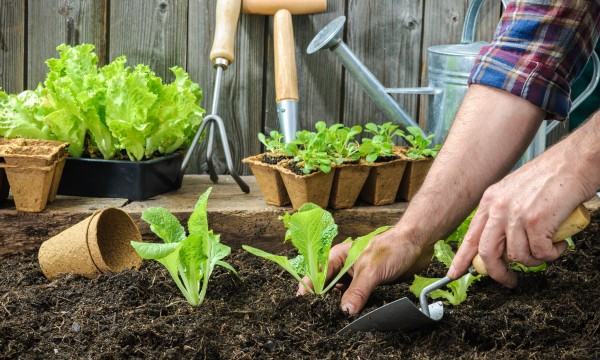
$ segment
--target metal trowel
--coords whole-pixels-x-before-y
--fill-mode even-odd
[[[443,303],[439,301],[428,305],[427,298],[430,293],[445,286],[453,280],[448,277],[444,277],[423,289],[419,297],[420,308],[414,305],[409,299],[405,297],[385,305],[370,312],[351,323],[339,331],[338,334],[345,334],[356,331],[409,331],[427,327],[433,325],[443,317]],[[553,242],[559,242],[583,230],[590,223],[590,214],[583,204],[577,207],[561,225],[552,238]],[[473,275],[487,275],[487,269],[478,254],[473,260],[469,273]]]

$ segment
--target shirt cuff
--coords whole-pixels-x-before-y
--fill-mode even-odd
[[[521,52],[514,52],[509,49],[500,48],[493,45],[489,45],[482,48],[468,79],[469,84],[480,84],[500,89],[506,91],[523,98],[547,112],[547,119],[563,120],[567,118],[571,106],[570,93],[570,87],[566,80],[558,78],[556,72],[548,69],[542,64],[533,60]]]

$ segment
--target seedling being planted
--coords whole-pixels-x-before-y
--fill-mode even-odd
[[[297,250],[299,255],[291,259],[284,256],[275,255],[243,244],[244,249],[252,254],[275,262],[285,269],[311,293],[316,294],[323,294],[330,290],[349,269],[354,263],[370,241],[374,236],[387,230],[390,227],[381,227],[374,231],[353,241],[350,237],[344,241],[352,244],[343,267],[339,273],[334,276],[328,273],[328,263],[329,253],[333,240],[339,231],[331,213],[312,203],[306,203],[295,213],[291,215],[287,213],[280,218],[287,229],[285,236],[285,241],[290,241]],[[313,287],[309,286],[302,278],[305,274],[312,283]],[[327,285],[326,282],[328,277],[333,278]]]
[[[150,229],[165,242],[163,243],[131,242],[137,253],[144,259],[155,260],[164,265],[187,301],[193,306],[201,305],[205,297],[209,279],[216,265],[224,267],[237,275],[235,270],[231,265],[221,260],[230,254],[232,248],[220,243],[220,235],[216,235],[208,228],[207,213],[207,201],[212,188],[209,188],[199,199],[188,221],[189,234],[187,236],[184,228],[173,214],[163,208],[148,208],[142,214],[142,219],[150,224]]]

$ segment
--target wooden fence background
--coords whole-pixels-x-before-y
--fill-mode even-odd
[[[169,67],[176,65],[184,67],[204,90],[203,107],[209,111],[213,96],[215,72],[209,58],[214,32],[215,0],[0,0],[0,87],[11,93],[34,88],[45,79],[45,59],[57,56],[56,45],[63,44],[94,43],[101,65],[124,53],[130,65],[144,62],[166,81],[171,81]],[[299,127],[313,129],[316,121],[323,120],[328,123],[363,124],[370,121],[384,122],[385,118],[329,50],[307,56],[306,48],[314,36],[329,22],[342,15],[347,16],[344,38],[348,45],[386,87],[413,87],[426,85],[424,66],[427,60],[427,48],[432,45],[458,43],[469,0],[329,0],[326,13],[293,17],[300,98]],[[236,61],[225,73],[221,90],[219,113],[225,121],[236,168],[239,173],[249,174],[240,161],[243,157],[261,152],[256,134],[279,128],[274,97],[272,26],[272,17],[253,15],[241,15],[236,38]],[[477,39],[490,41],[501,12],[501,1],[487,1],[481,12]],[[400,94],[397,98],[403,108],[415,118],[419,118],[419,97]],[[187,172],[206,173],[205,155],[206,149],[203,143],[197,151]],[[227,173],[220,148],[215,162],[219,173]]]

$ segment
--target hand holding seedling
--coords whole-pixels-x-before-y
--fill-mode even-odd
[[[347,273],[352,279],[350,284],[340,284],[342,288],[347,287],[342,297],[341,308],[352,315],[358,313],[364,306],[376,286],[394,281],[413,274],[423,269],[428,265],[432,255],[432,249],[422,249],[408,237],[404,236],[398,228],[393,228],[372,238],[365,249]],[[339,273],[347,259],[351,243],[342,243],[331,248],[328,266],[331,274]],[[308,294],[308,290],[300,283],[298,291],[299,295]],[[309,281],[306,277],[302,281]]]

